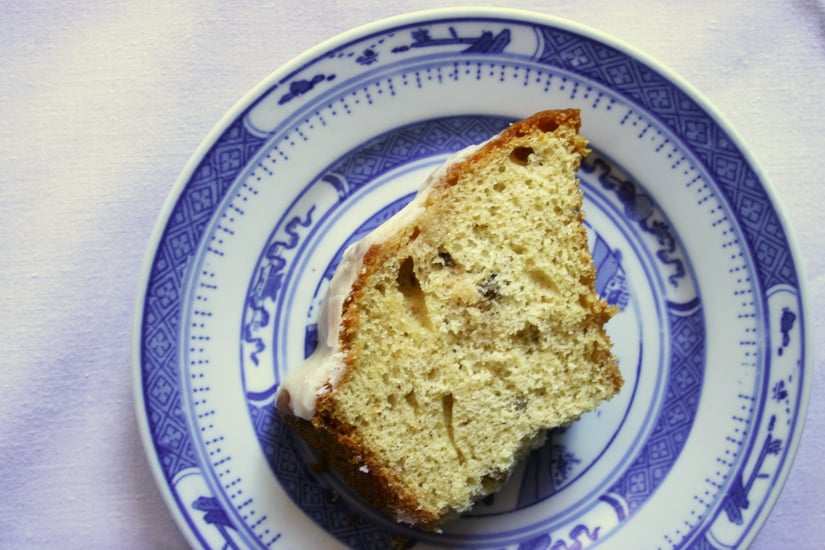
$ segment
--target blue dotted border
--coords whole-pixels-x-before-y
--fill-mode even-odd
[[[675,132],[702,162],[728,200],[745,232],[748,247],[755,258],[762,289],[784,283],[798,290],[798,274],[783,226],[760,179],[729,135],[690,97],[653,69],[613,47],[569,31],[515,20],[482,17],[471,20],[535,26],[545,42],[539,59],[541,63],[579,73],[618,91],[656,116]],[[220,136],[206,154],[176,199],[154,253],[143,302],[143,320],[140,327],[140,374],[145,415],[159,465],[168,483],[183,469],[197,466],[180,406],[176,353],[181,285],[186,262],[195,250],[212,211],[239,172],[266,141],[248,131],[238,117]],[[406,30],[422,23],[380,32],[373,36]],[[462,23],[464,17],[426,23]],[[338,51],[372,38],[366,37],[342,46]],[[193,523],[187,518],[194,533]]]

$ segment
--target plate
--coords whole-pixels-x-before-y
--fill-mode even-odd
[[[361,27],[317,46],[274,73],[225,117],[187,164],[162,213],[148,250],[136,314],[134,344],[137,409],[148,458],[173,515],[189,542],[196,547],[450,547],[558,549],[589,546],[730,548],[748,546],[776,500],[798,444],[808,397],[811,353],[798,253],[768,182],[728,125],[692,88],[652,60],[592,30],[544,15],[500,9],[448,9],[410,14]],[[315,347],[318,308],[344,248],[404,206],[427,175],[451,153],[493,135],[513,121],[545,108],[581,108],[584,133],[594,149],[580,167],[590,245],[598,270],[597,291],[623,311],[608,325],[627,384],[619,396],[566,429],[558,430],[514,472],[504,489],[437,534],[399,527],[369,509],[330,473],[313,471],[314,455],[281,424],[272,402],[280,379]]]

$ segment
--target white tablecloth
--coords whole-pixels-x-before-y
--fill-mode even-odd
[[[0,129],[0,366],[0,548],[177,548],[186,546],[150,474],[135,421],[130,354],[133,306],[144,253],[155,221],[176,177],[195,148],[222,115],[263,77],[312,45],[362,23],[411,10],[441,6],[441,1],[366,0],[362,2],[284,0],[277,2],[100,2],[1,2],[0,6]],[[807,265],[812,334],[825,334],[825,178],[817,165],[822,161],[825,136],[825,4],[821,0],[664,2],[634,0],[574,2],[512,1],[507,4],[567,18],[603,31],[654,57],[687,79],[728,118],[777,188]],[[816,360],[808,420],[795,465],[773,513],[753,548],[822,548],[825,540],[825,432],[825,369],[821,352]]]

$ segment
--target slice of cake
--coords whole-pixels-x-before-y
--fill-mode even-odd
[[[432,530],[504,484],[515,464],[543,442],[547,429],[568,424],[618,392],[623,381],[603,326],[615,312],[594,292],[595,270],[588,248],[576,171],[586,150],[586,140],[578,134],[580,119],[578,110],[544,111],[515,124],[482,145],[457,154],[430,177],[413,201],[389,221],[348,249],[334,277],[319,326],[319,349],[302,365],[290,371],[279,389],[276,406],[286,422],[325,457],[334,470],[372,505],[388,513],[397,521]]]

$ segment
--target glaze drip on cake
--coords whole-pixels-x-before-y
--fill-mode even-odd
[[[276,400],[282,412],[308,420],[315,414],[317,398],[335,387],[345,370],[344,356],[340,351],[338,339],[342,316],[342,306],[362,268],[364,256],[371,246],[384,241],[414,220],[423,211],[432,186],[441,179],[451,166],[462,161],[479,149],[482,145],[471,145],[452,155],[430,175],[418,191],[412,201],[366,236],[346,249],[332,279],[318,319],[318,344],[316,349],[302,364],[288,371],[276,394]],[[289,395],[289,406],[286,406],[285,395]]]

